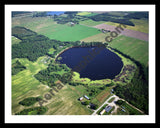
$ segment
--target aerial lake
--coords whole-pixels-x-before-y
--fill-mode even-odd
[[[51,11],[46,13],[48,14],[46,15],[52,15],[56,14],[57,15],[64,14],[65,11]]]
[[[123,63],[121,59],[118,55],[111,51],[106,48],[94,47],[73,47],[75,48],[71,48],[65,51],[58,56],[58,57],[62,58],[58,61],[62,64],[66,64],[69,67],[74,71],[76,71],[80,73],[80,77],[83,78],[90,78],[91,80],[95,80],[106,79],[106,78],[110,79],[114,79],[115,76],[119,74],[123,66]],[[82,68],[77,68],[80,66]]]

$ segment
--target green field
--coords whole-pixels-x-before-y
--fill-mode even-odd
[[[91,14],[91,12],[81,12],[77,13],[77,15],[83,16]]]
[[[18,43],[22,41],[21,40],[13,36],[12,37],[12,45],[15,44],[20,44]]]
[[[94,21],[90,19],[82,21],[80,21],[80,24],[88,26],[93,26],[104,23],[106,22],[102,21]]]
[[[100,42],[106,42],[105,39],[108,34],[109,36],[109,33],[103,34],[105,33],[101,33],[94,35],[83,39],[80,41],[89,42],[97,42],[95,41]]]
[[[148,44],[149,46],[148,42],[133,38],[129,37],[127,37],[122,35],[114,39],[113,40],[111,43],[109,43],[110,46],[117,49],[133,58],[146,66],[148,66]]]
[[[100,33],[97,29],[81,25],[76,25],[72,27],[71,27],[67,25],[55,25],[55,28],[53,30],[49,27],[44,28],[43,27],[44,31],[40,33],[42,34],[50,38],[50,39],[54,39],[62,41],[77,41],[93,35]]]
[[[23,109],[24,107],[18,104],[19,102],[28,97],[35,96],[39,96],[43,94],[47,88],[47,87],[43,85],[36,79],[32,76],[41,70],[46,68],[48,66],[42,62],[40,61],[45,57],[40,57],[35,63],[31,62],[26,59],[18,59],[21,62],[27,69],[24,70],[15,75],[12,76],[12,113],[16,113]],[[17,59],[15,59],[11,62],[13,62]]]
[[[90,27],[78,24],[77,24],[73,26],[72,27],[67,24],[57,24],[57,23],[53,21],[53,19],[46,17],[39,17],[33,18],[29,17],[25,17],[21,19],[17,19],[19,18],[13,20],[12,27],[17,26],[22,26],[30,29],[38,33],[46,36],[50,38],[50,39],[54,39],[62,41],[76,41],[92,36],[96,34],[97,34],[102,32],[99,31],[95,28]]]

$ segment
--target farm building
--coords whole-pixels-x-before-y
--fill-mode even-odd
[[[83,97],[80,97],[79,99],[80,101],[83,100]]]
[[[124,112],[127,112],[123,109],[120,109]]]
[[[105,106],[105,111],[108,112],[113,108],[111,106],[107,106],[106,108]]]
[[[84,96],[85,98],[89,100],[89,96],[88,98],[85,94]]]
[[[91,108],[95,108],[97,106],[95,104],[91,103],[89,103],[90,107]]]

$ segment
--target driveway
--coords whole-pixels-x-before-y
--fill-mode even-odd
[[[120,99],[118,96],[114,95],[113,95],[109,97],[99,108],[92,113],[92,115],[98,115],[96,114],[98,110],[99,111],[105,104],[107,104],[111,106],[115,106],[115,108],[113,112],[116,112],[118,107],[114,102]],[[115,98],[111,103],[107,102],[112,98],[115,97]]]

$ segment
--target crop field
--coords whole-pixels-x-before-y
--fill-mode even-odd
[[[95,41],[100,42],[106,42],[105,39],[107,35],[109,35],[109,33],[107,34],[101,33],[94,35],[83,39],[80,41],[89,42],[97,42]]]
[[[44,85],[37,80],[34,76],[37,72],[43,69],[47,68],[47,64],[44,64],[43,60],[46,58],[45,56],[43,57],[41,57],[35,62],[28,61],[28,59],[18,59],[23,65],[27,67],[27,69],[23,71],[20,72],[12,77],[12,114],[16,113],[23,110],[24,109],[29,108],[31,107],[25,107],[19,104],[19,102],[28,97],[33,97],[42,96],[42,97],[47,93],[49,92],[50,88],[46,85]],[[77,99],[81,96],[87,93],[85,87],[82,86],[82,85],[74,87],[69,85],[65,85],[59,92],[55,93],[55,97],[54,95],[53,98],[46,103],[44,103],[44,107],[45,105],[48,109],[49,108],[46,114],[51,115],[69,115],[67,114],[72,115],[76,114],[81,115],[91,114],[91,110],[90,110],[85,107],[81,106]],[[36,107],[40,106],[39,103],[37,103],[31,106],[32,107]],[[14,63],[17,59],[14,59],[13,62]],[[64,96],[65,94],[65,98]]]
[[[82,16],[87,15],[92,13],[90,12],[80,12],[76,14]]]
[[[90,19],[82,21],[80,21],[80,24],[87,26],[93,26],[104,23],[106,22],[102,21],[94,21]]]
[[[140,40],[134,38],[128,37],[122,35],[114,39],[113,40],[109,45],[113,47],[114,48],[115,48],[128,55],[132,57],[136,60],[140,62],[146,66],[148,65],[148,42]]]
[[[44,28],[42,29],[46,29],[44,31],[44,34],[43,32],[40,34],[43,34],[48,37],[51,39],[54,39],[62,41],[77,41],[93,35],[100,33],[97,29],[81,25],[76,25],[72,27],[65,25],[59,25],[55,26],[55,27],[53,31],[52,30],[48,31],[46,30],[51,28],[49,27],[45,28],[47,29]]]
[[[127,28],[121,27],[125,30],[121,31],[123,30],[119,30],[122,32],[120,34],[130,37],[136,38],[141,40],[148,41],[148,34],[146,33],[141,32],[133,30],[126,29],[128,28],[126,27]],[[100,24],[93,27],[95,27],[95,28],[108,30],[112,31],[116,31],[115,27],[116,28],[117,27],[110,25],[104,24]]]
[[[29,61],[26,59],[18,59],[27,69],[22,71],[17,74],[12,76],[12,113],[14,113],[18,112],[23,109],[23,106],[22,106],[17,103],[25,98],[32,96],[37,96],[41,95],[47,90],[48,90],[47,86],[42,85],[37,79],[32,76],[37,73],[39,71],[46,68],[48,66],[40,61],[45,57],[41,57],[37,60],[38,61],[33,63]],[[14,62],[16,59],[12,61]]]
[[[49,108],[48,111],[44,114],[49,115],[76,115],[74,114],[79,115],[89,115],[93,112],[92,111],[88,109],[79,102],[78,99],[81,96],[83,96],[83,92],[86,92],[84,87],[82,85],[74,87],[69,85],[65,85],[59,92],[55,93],[55,97],[54,95],[51,100],[45,105]]]

